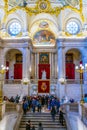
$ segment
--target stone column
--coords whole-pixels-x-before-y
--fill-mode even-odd
[[[52,79],[54,78],[54,64],[53,53],[51,53],[51,63],[52,67],[51,71]]]
[[[63,57],[63,47],[62,42],[58,41],[60,42],[56,44],[58,44],[58,79],[63,78],[64,78],[64,70]]]
[[[35,80],[37,77],[37,54],[35,52]]]
[[[5,59],[4,54],[4,50],[1,46],[0,49],[0,67],[2,64],[5,65]]]
[[[52,77],[51,73],[52,71],[52,66],[51,62],[52,64],[51,59],[51,53],[49,53],[49,57],[50,69],[50,80]]]
[[[23,48],[23,78],[30,78],[30,70],[29,72],[30,64],[30,50],[27,48]]]
[[[37,53],[37,80],[39,78],[38,75],[38,70],[39,58],[39,53]]]
[[[85,68],[85,64],[87,64],[87,56],[83,56],[83,58],[82,59],[84,68]],[[84,75],[84,79],[87,84],[87,67],[83,74]]]
[[[65,75],[66,76],[65,72],[66,74],[65,70],[66,72],[66,67],[65,54],[64,47],[62,48],[63,58],[63,75],[65,79],[66,79]]]
[[[27,63],[30,65],[27,65],[28,67],[29,74],[28,72],[29,80],[31,75],[30,76],[31,72],[30,73],[31,64],[31,55],[30,57],[31,53],[30,55],[31,51],[30,53],[30,48],[26,51],[28,51],[28,58],[29,56]]]
[[[58,66],[57,57],[57,53],[55,53],[55,78],[59,77],[58,76]]]

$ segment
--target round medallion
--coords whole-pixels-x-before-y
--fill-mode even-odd
[[[47,9],[47,2],[43,1],[41,3],[40,1],[39,7],[42,11],[43,10]]]

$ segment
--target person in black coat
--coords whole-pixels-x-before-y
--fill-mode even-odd
[[[35,126],[33,125],[31,130],[35,130]]]
[[[62,125],[64,125],[64,116],[63,115],[65,114],[60,106],[59,111],[59,120]]]
[[[51,114],[53,121],[55,121],[56,111],[55,107],[53,106],[51,110]]]
[[[24,114],[26,115],[27,110],[28,106],[27,102],[24,100],[23,102],[23,106],[22,104]]]
[[[43,127],[41,122],[39,122],[38,130],[43,130]]]

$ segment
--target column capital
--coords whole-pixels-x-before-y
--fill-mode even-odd
[[[58,40],[57,38],[57,48],[63,48],[64,47],[63,42],[65,40]]]

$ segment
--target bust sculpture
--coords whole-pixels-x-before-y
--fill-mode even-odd
[[[46,79],[46,71],[44,71],[46,70],[42,71],[42,79]]]

